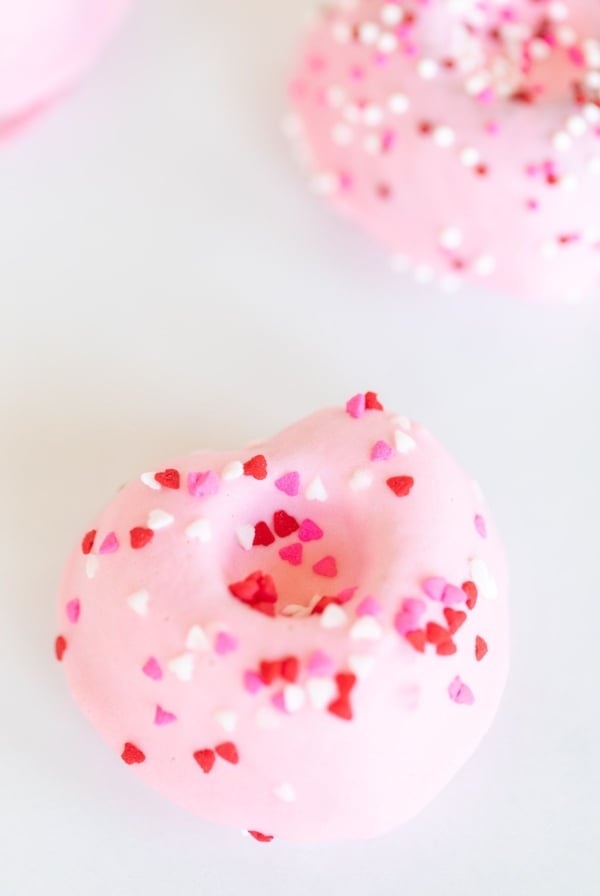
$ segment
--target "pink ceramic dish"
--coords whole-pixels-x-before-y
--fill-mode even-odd
[[[503,549],[478,488],[424,428],[384,410],[373,393],[352,397],[345,408],[321,410],[266,442],[235,452],[189,454],[126,485],[98,517],[69,560],[60,591],[59,632],[55,647],[76,701],[117,756],[166,797],[205,818],[249,831],[258,839],[331,840],[379,836],[415,814],[442,789],[473,752],[494,718],[505,683],[508,665],[507,573]]]

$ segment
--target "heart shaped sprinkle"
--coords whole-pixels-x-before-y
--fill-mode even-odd
[[[466,605],[470,610],[474,609],[477,602],[478,595],[477,588],[474,582],[470,581],[467,581],[462,584],[461,588],[466,596]]]
[[[97,530],[94,529],[87,532],[84,536],[82,540],[81,545],[82,553],[86,555],[90,554],[93,548],[95,539],[96,538]]]
[[[403,497],[409,495],[414,485],[414,481],[413,477],[407,476],[394,476],[396,477],[391,477],[386,480],[386,484],[397,497]]]
[[[459,611],[455,610],[450,607],[445,607],[443,612],[447,623],[450,634],[454,634],[463,625],[467,618],[467,614],[463,611]]]
[[[327,555],[313,565],[312,570],[318,575],[325,577],[332,578],[337,576],[338,572],[336,560],[333,556]]]
[[[259,521],[254,528],[253,546],[269,546],[275,541],[275,537],[265,521]]]
[[[451,605],[464,602],[464,593],[462,589],[448,583],[444,588],[441,600],[444,605]]]
[[[454,654],[458,651],[456,645],[451,638],[447,640],[443,641],[436,646],[436,654],[442,656],[449,656]]]
[[[480,661],[484,658],[488,651],[488,647],[487,643],[484,638],[480,636],[476,636],[475,645],[475,652],[476,660]]]
[[[253,457],[243,464],[244,475],[252,477],[258,480],[264,480],[267,476],[267,462],[265,456],[260,454]]]
[[[239,760],[239,757],[237,749],[234,743],[230,742],[225,742],[215,746],[215,753],[230,764],[237,764]]]
[[[255,527],[251,524],[244,524],[239,526],[235,529],[235,533],[240,546],[246,550],[250,550],[253,546],[255,535]]]
[[[299,529],[299,524],[295,518],[287,513],[283,510],[277,510],[273,516],[273,527],[277,536],[283,538],[295,532]]]
[[[442,626],[434,622],[428,622],[425,629],[427,642],[428,642],[434,645],[438,645],[443,642],[448,640],[449,636],[448,630]]]
[[[255,830],[248,830],[248,834],[252,837],[259,842],[270,842],[274,839],[273,835],[267,835]]]
[[[75,624],[79,621],[81,607],[80,602],[78,598],[75,598],[67,602],[65,609],[66,615],[69,622]]]
[[[300,541],[305,542],[309,542],[315,540],[320,540],[324,535],[323,531],[313,520],[306,518],[301,522],[298,534]]]
[[[415,440],[409,435],[401,430],[397,429],[394,434],[394,440],[396,449],[400,454],[405,455],[409,454],[415,450],[416,446]]]
[[[200,518],[189,524],[185,529],[185,533],[189,538],[196,539],[202,543],[207,543],[211,541],[212,537],[212,527],[209,519],[204,518]]]
[[[474,696],[471,690],[462,680],[460,676],[456,676],[451,682],[448,688],[448,692],[451,699],[457,704],[472,705],[474,702]]]
[[[413,648],[419,652],[424,653],[427,638],[425,630],[415,630],[406,633],[405,636],[406,640],[410,643]]]
[[[208,636],[202,626],[195,624],[189,628],[185,641],[185,647],[189,650],[195,650],[205,652],[209,651],[211,647],[211,643]]]
[[[141,589],[128,596],[127,603],[134,612],[140,616],[146,616],[148,612],[149,595],[148,591],[144,589]]]
[[[64,656],[65,652],[67,648],[67,642],[65,636],[59,635],[55,640],[55,654],[57,661],[61,662]]]
[[[122,760],[128,765],[139,764],[143,763],[146,758],[144,752],[131,742],[125,742],[121,755]]]
[[[176,715],[163,709],[157,704],[155,711],[154,724],[158,726],[163,726],[168,725],[174,723],[177,719]]]
[[[157,483],[162,486],[169,489],[176,490],[180,488],[180,475],[177,469],[170,468],[154,474],[154,478]]]
[[[142,668],[143,673],[149,678],[156,681],[162,680],[163,675],[162,670],[156,658],[150,657],[146,662]]]
[[[190,472],[187,477],[187,488],[190,495],[197,498],[215,496],[219,490],[219,477],[213,470],[206,471]]]
[[[237,639],[228,632],[224,631],[219,631],[216,636],[214,648],[216,653],[221,656],[224,656],[237,650],[239,643]]]
[[[441,577],[430,577],[423,582],[421,587],[424,593],[431,599],[437,601],[442,601],[442,599],[446,585],[446,580]]]
[[[284,547],[279,550],[279,555],[281,559],[289,563],[293,566],[301,565],[303,553],[303,546],[299,543],[295,543]]]
[[[226,464],[221,471],[221,477],[223,480],[232,481],[237,479],[244,475],[244,471],[243,464],[237,459]]]
[[[484,539],[487,537],[487,532],[485,520],[482,515],[477,514],[474,518],[474,522],[475,528],[478,534]]]
[[[293,471],[288,473],[287,473],[277,479],[274,484],[281,491],[289,496],[294,497],[299,494],[300,486],[300,476],[298,472]]]
[[[130,532],[130,544],[133,549],[141,549],[151,542],[154,535],[154,533],[152,529],[145,527],[138,526],[131,529]]]
[[[119,542],[115,532],[109,532],[103,540],[99,548],[98,553],[102,555],[114,553],[119,550]]]
[[[161,509],[154,509],[149,514],[147,522],[147,527],[155,531],[168,527],[174,522],[174,516]]]
[[[393,456],[394,450],[385,440],[378,440],[373,446],[371,450],[370,459],[373,461],[383,461],[388,460]]]
[[[384,408],[380,401],[379,401],[377,393],[368,390],[365,394],[365,406],[366,410],[384,411]]]
[[[216,761],[215,752],[211,749],[206,748],[194,752],[193,757],[196,762],[205,774],[208,774],[212,769]]]
[[[362,616],[366,615],[373,616],[379,616],[382,612],[382,606],[376,598],[370,595],[366,595],[359,603],[356,607],[356,612],[357,616]]]
[[[348,400],[346,404],[346,411],[352,418],[359,419],[364,415],[366,406],[364,394],[357,394]]]
[[[312,480],[307,488],[305,493],[307,500],[313,501],[324,502],[328,500],[328,495],[324,485],[320,477],[318,476]]]

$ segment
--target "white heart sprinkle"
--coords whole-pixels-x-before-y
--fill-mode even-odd
[[[168,667],[180,681],[187,682],[191,680],[194,669],[194,658],[192,654],[188,653],[184,653],[172,659],[168,663]]]
[[[210,641],[203,628],[195,623],[189,630],[186,638],[185,645],[187,649],[206,651],[210,649]]]
[[[377,620],[371,615],[364,615],[355,621],[350,630],[350,638],[356,640],[377,640],[382,637],[383,631],[381,626]]]
[[[255,720],[258,727],[267,730],[272,730],[278,728],[281,723],[281,715],[277,713],[274,709],[265,706],[260,708],[256,713]]]
[[[282,608],[281,613],[284,616],[295,618],[302,618],[310,615],[311,611],[309,607],[295,604],[288,604]]]
[[[215,720],[226,732],[231,733],[236,729],[238,717],[236,713],[231,710],[221,710],[216,712],[214,716]]]
[[[480,558],[476,557],[471,560],[470,566],[471,572],[471,577],[483,599],[493,600],[497,598],[498,594],[498,587],[485,562]]]
[[[307,500],[314,500],[322,502],[326,501],[328,497],[327,493],[321,478],[317,475],[308,486],[305,493]]]
[[[200,518],[189,524],[185,531],[185,533],[188,537],[196,539],[204,543],[210,542],[212,538],[212,529],[210,521],[204,518]]]
[[[140,475],[141,481],[147,486],[153,490],[161,490],[161,485],[156,481],[154,472],[146,472]]]
[[[90,554],[86,556],[85,563],[85,570],[87,578],[92,579],[94,578],[98,569],[99,565],[99,559],[97,555]]]
[[[337,688],[335,683],[331,678],[323,677],[312,677],[307,680],[306,687],[308,698],[312,706],[317,709],[323,709],[337,696]]]
[[[291,785],[287,783],[283,783],[274,789],[275,795],[280,799],[285,802],[293,802],[296,798],[295,790]]]
[[[401,429],[406,432],[410,432],[412,429],[412,421],[407,416],[403,415],[398,415],[393,417],[391,422],[397,426]]]
[[[161,509],[154,509],[148,514],[147,527],[155,531],[167,527],[172,524],[174,520],[174,516]]]
[[[296,684],[287,684],[283,691],[283,698],[285,709],[291,713],[297,711],[305,704],[306,696],[303,688]]]
[[[348,656],[348,664],[351,670],[356,676],[359,679],[364,679],[371,673],[375,661],[374,656],[362,654]]]
[[[405,455],[411,453],[416,447],[416,442],[411,436],[399,429],[394,432],[394,439],[396,450],[401,454]]]
[[[132,610],[141,616],[146,616],[148,611],[149,593],[144,589],[140,589],[130,595],[127,599],[128,604]]]
[[[236,527],[235,533],[239,543],[244,550],[249,550],[252,548],[255,535],[255,527],[249,523]]]
[[[221,478],[225,480],[234,480],[241,477],[243,474],[243,464],[238,460],[227,463],[221,473]]]
[[[355,491],[363,490],[369,488],[373,482],[373,475],[369,470],[361,469],[357,469],[352,475],[350,481],[350,488]]]
[[[330,629],[339,628],[345,626],[348,620],[347,614],[339,604],[331,603],[326,607],[321,616],[320,625],[326,629]]]

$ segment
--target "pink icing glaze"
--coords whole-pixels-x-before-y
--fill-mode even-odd
[[[51,101],[72,85],[92,62],[113,29],[131,5],[131,0],[0,0],[0,136],[7,135],[25,123]]]
[[[340,408],[321,411],[293,425],[269,441],[244,451],[194,454],[164,466],[155,476],[146,473],[120,490],[72,554],[61,585],[56,650],[75,698],[112,749],[150,785],[186,808],[216,822],[291,840],[363,838],[382,834],[416,813],[440,791],[476,748],[497,710],[508,669],[507,575],[503,551],[489,513],[472,482],[424,428],[385,411],[366,409],[359,419]],[[280,557],[281,547],[296,543],[299,522],[311,519],[323,536],[303,544],[302,562],[296,567]],[[217,492],[198,497],[187,489],[188,475],[211,470],[221,486]],[[399,428],[412,439],[410,453],[395,451],[385,464],[371,460],[373,446],[380,440],[405,447],[407,441],[397,436]],[[273,485],[290,470],[300,472],[300,494],[289,496]],[[101,555],[98,550],[110,531],[118,536],[119,550]],[[487,538],[483,541],[472,523],[477,514],[486,516]],[[250,471],[234,480],[221,480],[221,472],[241,467]],[[264,543],[252,545],[252,530],[261,521]],[[444,588],[454,588],[452,606],[443,604]],[[315,569],[327,557],[327,576]],[[149,519],[162,521],[153,531]]]
[[[417,283],[435,282],[451,292],[467,277],[533,301],[578,301],[600,293],[600,230],[597,210],[600,204],[600,4],[595,0],[571,0],[557,5],[550,0],[513,0],[500,4],[431,2],[406,4],[375,0],[359,0],[354,9],[327,8],[320,23],[309,32],[289,91],[296,116],[290,120],[289,136],[298,141],[298,154],[308,166],[313,187],[390,248],[396,269],[412,272]]]

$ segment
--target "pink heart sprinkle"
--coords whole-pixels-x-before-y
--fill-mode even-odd
[[[221,631],[217,633],[215,641],[214,648],[216,653],[222,656],[234,651],[237,650],[239,642],[236,638],[226,631]]]
[[[472,690],[462,680],[460,676],[456,676],[450,683],[448,690],[449,695],[452,700],[458,704],[471,705],[473,704],[475,699]]]
[[[74,624],[78,622],[80,614],[80,602],[78,598],[74,598],[67,603],[65,608],[67,617],[69,621]]]
[[[282,690],[271,697],[271,702],[275,708],[282,712],[287,713],[285,705],[284,695]]]
[[[334,660],[326,653],[320,650],[316,650],[308,658],[306,666],[308,672],[317,676],[328,676],[333,675],[335,668]]]
[[[358,587],[354,586],[354,587],[347,588],[340,591],[336,596],[337,602],[342,605],[350,601],[354,595]]]
[[[116,552],[119,548],[119,542],[115,533],[110,531],[105,537],[100,546],[99,550],[99,554],[107,554]]]
[[[478,514],[474,518],[474,522],[475,528],[478,533],[484,540],[487,536],[487,529],[484,517]]]
[[[210,470],[205,472],[189,472],[187,479],[187,485],[189,493],[195,497],[205,497],[217,494],[219,487],[219,479],[217,475],[214,471]]]
[[[426,605],[424,601],[419,598],[406,598],[403,602],[402,609],[418,620],[426,610]]]
[[[288,562],[294,566],[300,565],[302,561],[303,547],[301,543],[294,543],[279,550],[279,555],[283,560]]]
[[[174,714],[164,710],[159,706],[157,704],[155,712],[154,724],[158,726],[162,726],[170,724],[176,721],[178,719]]]
[[[360,418],[365,414],[366,403],[364,394],[357,394],[348,400],[346,404],[346,412],[352,417],[356,419]]]
[[[293,471],[283,475],[274,482],[275,486],[281,491],[290,496],[296,496],[299,494],[300,482],[300,476],[298,472]]]
[[[323,558],[313,565],[312,570],[318,575],[332,578],[336,576],[338,572],[335,557],[328,555]]]
[[[300,541],[307,542],[314,540],[320,540],[323,536],[323,531],[315,522],[308,518],[307,518],[301,522],[300,528],[298,534]]]
[[[374,445],[371,451],[371,455],[370,456],[372,461],[382,461],[390,459],[393,454],[393,449],[385,440],[379,440]]]
[[[359,616],[369,615],[376,616],[382,612],[382,608],[379,602],[372,595],[368,595],[356,606],[356,614]]]
[[[399,611],[394,618],[394,625],[397,632],[404,637],[409,631],[414,631],[418,624],[414,616],[406,611]]]
[[[158,662],[154,657],[150,657],[142,668],[143,673],[150,678],[157,681],[162,679],[163,675],[162,670]]]
[[[441,601],[447,581],[441,577],[432,577],[425,580],[422,584],[422,590],[431,600]]]
[[[244,670],[243,677],[244,687],[249,693],[254,694],[261,690],[264,684],[258,673],[252,670]]]
[[[441,600],[444,605],[451,605],[464,602],[466,597],[466,596],[462,589],[448,583],[444,588]]]

